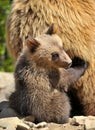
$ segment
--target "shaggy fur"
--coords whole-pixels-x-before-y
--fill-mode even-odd
[[[14,0],[10,14],[8,18],[7,25],[7,40],[8,46],[14,57],[17,58],[21,50],[26,37],[30,34],[34,36],[41,34],[45,28],[49,26],[50,24],[55,22],[56,23],[60,26],[61,32],[60,36],[62,38],[65,51],[67,51],[71,58],[77,56],[89,62],[90,65],[85,74],[74,86],[76,90],[76,93],[81,103],[82,105],[83,103],[84,113],[86,115],[95,115],[95,81],[94,83],[95,77],[95,1],[93,0],[41,0]]]
[[[26,42],[26,46],[24,47],[22,52],[19,58],[18,58],[15,70],[15,80],[16,90],[10,97],[10,106],[16,110],[18,112],[23,115],[33,115],[36,119],[37,122],[44,121],[50,122],[63,123],[67,122],[70,115],[70,109],[71,109],[68,97],[66,93],[67,89],[68,91],[68,86],[72,84],[79,79],[82,74],[83,74],[86,68],[87,67],[85,61],[82,66],[68,69],[66,70],[62,68],[64,68],[64,62],[66,66],[70,64],[71,60],[65,52],[64,52],[61,39],[55,34],[51,35],[45,34],[40,36],[35,39],[28,39]]]

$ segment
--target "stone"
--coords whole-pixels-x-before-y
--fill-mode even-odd
[[[0,113],[0,118],[11,117],[18,117],[19,115],[11,108],[4,108]]]
[[[13,73],[0,72],[0,102],[5,101],[7,101],[10,95],[15,89],[15,85],[14,80]]]
[[[9,102],[7,101],[3,101],[1,102],[0,103],[0,110],[1,112],[3,108],[8,108],[9,106]]]
[[[12,117],[8,118],[1,118],[0,121],[0,128],[2,128],[6,130],[16,130],[17,126],[21,126],[22,127],[27,129],[25,130],[29,130],[30,127],[27,125],[23,123],[23,121],[16,117]]]
[[[62,124],[58,124],[50,123],[49,125],[48,123],[49,130],[84,130],[84,126],[83,125],[75,126],[71,125],[70,123]]]
[[[19,116],[15,110],[11,108],[10,109],[9,102],[7,101],[2,101],[0,104],[0,118],[13,117],[19,117]]]
[[[70,123],[73,125],[77,125],[75,124],[80,125],[84,125],[85,129],[86,130],[95,130],[95,117],[93,116],[87,116],[89,117],[85,116],[77,116],[73,117],[73,118]]]
[[[70,124],[73,125],[77,126],[78,125],[84,125],[85,123],[85,121],[86,117],[84,116],[75,116],[70,120]]]

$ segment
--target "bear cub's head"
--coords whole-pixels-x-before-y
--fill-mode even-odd
[[[57,31],[57,26],[54,24],[52,24],[46,33],[39,36],[35,38],[28,38],[26,41],[26,47],[25,52],[29,59],[32,63],[34,62],[40,67],[46,67],[51,66],[60,67],[67,68],[71,65],[72,61],[68,55],[66,53],[63,48],[62,40],[60,38],[56,33]]]

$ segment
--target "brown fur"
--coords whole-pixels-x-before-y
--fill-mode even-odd
[[[64,63],[68,62],[67,63],[66,66],[71,64],[71,60],[65,52],[64,52],[61,39],[55,34],[50,35],[46,34],[44,34],[34,39],[28,39],[26,42],[26,46],[24,47],[22,52],[20,56],[17,61],[15,71],[15,80],[16,90],[10,97],[10,106],[20,113],[20,114],[27,115],[33,115],[36,119],[38,122],[43,121],[60,123],[64,123],[67,122],[70,115],[70,109],[71,109],[68,97],[65,91],[67,91],[69,85],[73,84],[74,82],[78,80],[80,76],[84,73],[85,69],[86,69],[85,64],[81,67],[75,68],[71,68],[67,70],[65,70],[59,67],[64,67]],[[58,56],[53,54],[58,54]]]
[[[14,0],[12,7],[11,12],[8,18],[7,25],[7,39],[8,47],[9,47],[11,51],[13,56],[16,58],[21,50],[26,37],[30,34],[34,36],[36,36],[42,33],[44,29],[50,25],[51,23],[55,22],[60,26],[61,32],[60,36],[62,38],[65,51],[69,50],[68,51],[68,52],[71,58],[75,56],[76,56],[80,57],[89,62],[89,67],[85,74],[74,86],[77,92],[77,95],[84,108],[84,114],[87,115],[95,115],[95,81],[94,83],[95,77],[95,1],[93,0],[74,0],[76,1],[70,0],[45,0],[47,1],[41,0],[22,0],[24,1],[18,0]]]

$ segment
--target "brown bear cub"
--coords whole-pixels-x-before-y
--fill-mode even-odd
[[[68,55],[66,53],[63,49],[62,42],[60,38],[55,33],[54,25],[52,25],[47,32],[47,33],[35,38],[36,39],[30,39],[28,38],[24,47],[17,61],[16,65],[15,72],[14,71],[16,89],[14,93],[10,96],[10,106],[16,110],[19,113],[23,115],[33,115],[38,122],[44,121],[48,122],[63,123],[67,122],[70,115],[71,106],[70,105],[69,99],[66,93],[67,90],[69,85],[70,85],[79,79],[82,74],[86,71],[87,65],[85,62],[80,66],[73,68],[63,69],[70,66],[72,62]]]

